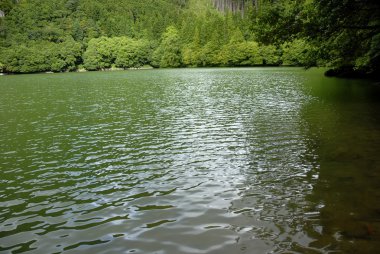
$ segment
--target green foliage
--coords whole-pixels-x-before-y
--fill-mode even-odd
[[[113,47],[115,46],[111,38],[103,37],[95,39],[91,39],[88,44],[87,50],[85,52],[83,56],[84,63],[84,67],[88,70],[98,70],[108,68],[110,68],[112,63],[114,63],[115,57],[115,53]]]
[[[223,26],[219,26],[221,21],[219,17],[215,17],[217,18],[212,22],[217,26],[215,30],[211,33],[211,36],[205,44],[203,48],[201,50],[200,56],[200,60],[202,64],[202,66],[219,66],[220,64],[220,57],[219,59],[221,49],[224,44],[223,31],[221,28],[223,28]]]
[[[312,65],[315,61],[314,57],[316,54],[316,48],[315,48],[305,40],[303,39],[296,39],[289,42],[287,42],[283,43],[281,47],[283,53],[282,54],[282,61],[284,65],[288,65],[307,66]]]
[[[185,45],[182,50],[182,55],[183,63],[187,66],[195,67],[200,66],[202,66],[201,55],[202,54],[201,49],[202,49],[201,45],[199,29],[197,28],[194,33],[193,42],[190,44]]]
[[[120,68],[137,68],[150,63],[150,59],[152,48],[150,44],[147,40],[138,40],[125,37],[114,37],[112,38],[104,37],[90,39],[87,49],[84,54],[84,67],[88,70],[98,70],[110,68],[113,65]]]
[[[116,51],[116,59],[115,61],[116,67],[125,68],[139,68],[145,65],[150,64],[151,60],[152,48],[150,43],[146,40],[135,40],[124,37],[121,37],[120,42]]]
[[[29,0],[25,1],[3,0],[0,4],[0,9],[7,15],[0,19],[0,39],[2,71],[9,72],[72,71],[81,66],[89,70],[99,70],[113,67],[124,68],[138,68],[147,64],[157,67],[239,66],[272,65],[280,64],[305,66],[324,65],[337,67],[344,66],[367,73],[380,72],[380,13],[372,10],[378,10],[380,5],[377,0],[357,1],[323,0],[280,0],[272,1],[254,0],[143,0],[139,1],[93,0]]]
[[[161,40],[159,47],[154,51],[153,56],[153,66],[158,67],[166,68],[171,67],[177,67],[181,66],[182,62],[181,47],[179,34],[177,29],[173,26],[169,26],[163,34]]]
[[[253,30],[255,33],[257,41],[267,44],[277,44],[286,41],[290,40],[292,36],[296,35],[303,32],[304,25],[302,24],[304,13],[303,5],[300,3],[305,1],[303,1],[281,0],[283,1],[277,1],[262,3],[260,12],[255,18],[255,23],[257,23],[253,26]]]
[[[191,67],[198,67],[203,65],[202,61],[201,60],[201,48],[196,48],[191,45],[186,45],[182,50],[182,60],[184,65]]]
[[[220,47],[221,47],[219,42],[218,41],[214,36],[202,49],[200,53],[200,60],[202,64],[202,66],[217,66],[220,64],[219,61]]]
[[[258,56],[258,44],[255,42],[247,42],[243,41],[239,42],[231,39],[230,43],[223,46],[219,54],[219,58],[218,59],[221,65],[226,66],[250,65],[254,63],[254,58]]]
[[[5,14],[6,15],[11,11],[14,6],[14,0],[1,0],[0,3],[0,10],[2,10]]]
[[[259,59],[256,64],[271,65],[278,65],[280,62],[280,57],[279,50],[273,45],[261,45],[259,49]]]
[[[314,2],[316,14],[319,18],[314,21],[320,28],[317,33],[310,33],[310,36],[316,41],[321,42],[319,46],[320,51],[325,52],[319,56],[324,59],[331,65],[335,67],[340,68],[359,70],[361,73],[374,74],[380,73],[379,55],[380,49],[380,11],[380,2],[376,0],[360,1],[321,0]]]
[[[80,61],[80,57],[82,53],[80,44],[77,43],[72,40],[68,40],[58,44],[50,42],[34,42],[6,48],[2,51],[2,57],[1,61],[3,65],[4,72],[23,73],[53,71],[71,71],[76,69],[76,64]]]
[[[367,54],[368,56],[368,65],[366,66],[369,70],[371,72],[375,73],[380,71],[380,33],[378,33],[372,37],[369,50]]]

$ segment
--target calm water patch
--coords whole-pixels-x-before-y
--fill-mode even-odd
[[[221,69],[185,69],[5,76],[0,78],[0,252],[11,253],[277,253],[375,253],[380,247],[380,89],[363,81],[324,78],[321,70],[306,70],[295,68],[255,68]]]

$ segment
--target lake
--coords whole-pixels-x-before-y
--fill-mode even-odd
[[[380,248],[380,87],[366,81],[325,78],[322,69],[280,68],[213,68],[207,69],[180,69],[0,76],[0,252],[11,253],[250,253],[376,253]]]

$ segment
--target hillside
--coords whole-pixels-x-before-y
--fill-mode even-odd
[[[237,66],[276,65],[319,66],[329,66],[350,69],[362,74],[377,73],[379,66],[380,31],[379,14],[370,10],[379,9],[379,3],[374,0],[341,2],[336,0],[315,1],[311,0],[281,0],[277,1],[263,0],[155,0],[151,1],[51,0],[5,0],[0,3],[0,9],[5,14],[0,19],[0,68],[2,72],[21,73],[52,71],[74,71],[78,69],[97,70],[115,67],[120,68],[134,68],[146,65],[157,67]]]

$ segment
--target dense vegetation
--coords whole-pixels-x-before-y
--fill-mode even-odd
[[[379,72],[380,32],[379,12],[380,5],[377,0],[248,0],[142,0],[138,1],[92,0],[0,0],[0,9],[5,13],[4,17],[0,17],[0,68],[1,72],[22,73],[52,71],[72,71],[80,69],[95,70],[114,68],[137,68],[147,65],[158,67],[236,66],[271,65],[328,66],[364,74],[373,74]]]

